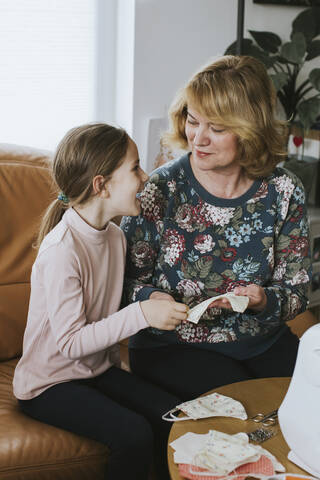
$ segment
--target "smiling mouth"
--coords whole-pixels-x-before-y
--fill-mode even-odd
[[[207,156],[211,155],[211,151],[210,153],[206,152],[200,151],[197,149],[195,149],[195,152],[198,157],[203,158],[207,157]]]

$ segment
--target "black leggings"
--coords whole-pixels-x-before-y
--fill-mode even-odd
[[[167,466],[167,441],[171,424],[161,419],[161,415],[181,402],[179,398],[162,390],[158,387],[147,383],[134,375],[113,366],[100,376],[87,380],[77,380],[58,384],[48,389],[38,396],[30,400],[18,400],[23,412],[35,419],[95,440],[108,446],[110,450],[110,459],[108,460],[106,476],[108,480],[118,480],[122,479],[143,480],[148,478],[153,458],[157,477],[161,479],[170,479]]]
[[[238,361],[217,352],[197,348],[189,344],[181,344],[155,348],[135,349],[130,349],[130,363],[132,371],[136,374],[185,400],[194,398],[214,388],[231,383],[257,378],[292,376],[298,349],[299,339],[288,329],[267,351],[250,359]]]

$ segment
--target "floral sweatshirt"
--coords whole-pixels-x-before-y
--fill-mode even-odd
[[[250,358],[268,349],[288,327],[285,323],[306,309],[307,301],[306,293],[311,273],[308,230],[304,191],[301,182],[290,172],[283,168],[278,168],[268,177],[254,182],[247,192],[238,198],[228,199],[217,198],[204,189],[194,176],[188,154],[154,171],[141,196],[142,215],[135,217],[125,217],[121,223],[128,242],[127,266],[125,288],[128,302],[147,299],[154,290],[166,291],[176,299],[192,307],[208,298],[233,291],[236,286],[243,286],[253,283],[263,286],[267,297],[267,305],[264,311],[257,313],[247,309],[243,314],[224,309],[211,308],[204,313],[197,325],[184,320],[172,333],[151,328],[140,331],[131,342],[131,348],[151,347],[177,343],[188,343],[200,348],[212,349],[238,359]]]

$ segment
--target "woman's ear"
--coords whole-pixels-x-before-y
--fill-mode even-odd
[[[109,195],[108,187],[108,183],[105,177],[101,175],[98,175],[93,178],[92,183],[93,190],[94,194],[104,198],[107,198]]]

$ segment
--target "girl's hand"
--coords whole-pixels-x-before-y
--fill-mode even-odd
[[[251,284],[246,287],[236,287],[233,292],[234,294],[239,295],[247,296],[249,299],[249,303],[247,308],[251,309],[258,312],[263,311],[266,306],[267,302],[267,298],[263,287],[253,284]],[[231,305],[227,299],[219,299],[212,302],[209,306],[209,308],[223,308],[232,309]]]
[[[187,319],[188,306],[184,304],[176,302],[172,300],[168,300],[164,299],[159,300],[151,299],[140,302],[141,308],[146,319],[150,326],[158,329],[165,330],[174,330],[182,321]]]

